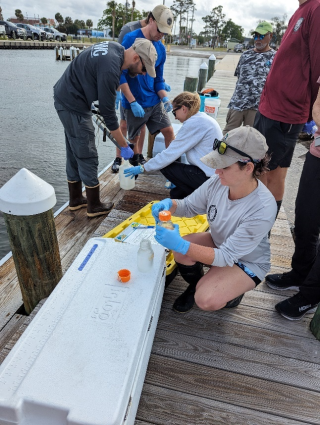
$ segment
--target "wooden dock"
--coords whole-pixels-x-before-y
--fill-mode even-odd
[[[293,293],[289,291],[279,292],[269,289],[263,282],[253,291],[247,293],[238,307],[212,313],[201,311],[196,307],[187,314],[176,314],[171,308],[173,302],[187,285],[178,275],[165,292],[159,321],[137,416],[136,425],[156,424],[207,425],[215,424],[240,425],[281,425],[320,424],[320,342],[315,339],[309,329],[310,315],[295,323],[282,318],[274,309],[274,305]],[[165,178],[159,173],[138,176],[134,190],[127,192],[120,189],[117,176],[108,170],[100,177],[103,200],[114,200],[115,206],[108,217],[88,219],[84,211],[70,212],[66,209],[56,217],[56,225],[63,269],[64,273],[90,237],[101,236],[152,200],[161,199],[168,196],[168,191],[164,188]],[[19,313],[22,301],[12,259],[9,259],[0,269],[0,361],[1,363],[42,305],[43,300],[29,318]],[[285,213],[282,209],[272,230],[271,237],[272,259],[272,273],[289,270],[294,246]],[[219,119],[220,126],[224,124],[226,105],[232,94],[235,82],[232,70],[228,70],[227,63],[225,67],[220,66],[209,84],[219,91],[222,101]]]

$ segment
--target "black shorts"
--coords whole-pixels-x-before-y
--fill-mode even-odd
[[[290,167],[295,147],[296,142],[302,129],[304,124],[289,124],[267,118],[258,111],[256,115],[253,127],[266,137],[266,142],[269,148],[267,152],[271,157],[268,167],[271,170],[275,170],[278,166],[282,168],[286,168]]]
[[[234,264],[239,267],[241,269],[254,281],[256,287],[257,286],[261,283],[261,280],[246,266],[242,263],[238,261],[238,262]]]

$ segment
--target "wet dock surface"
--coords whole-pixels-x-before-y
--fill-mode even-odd
[[[320,342],[315,339],[309,330],[310,316],[305,316],[301,321],[291,322],[279,316],[274,309],[275,304],[291,295],[291,291],[280,292],[271,290],[263,282],[254,290],[246,294],[238,307],[211,313],[202,311],[195,307],[188,314],[177,314],[171,308],[174,300],[187,285],[178,275],[165,291],[160,316],[135,424],[228,424],[232,425],[265,424],[289,425],[308,424],[320,424],[319,406],[320,398]],[[107,217],[88,219],[84,210],[70,212],[66,209],[55,218],[63,272],[67,270],[88,239],[94,236],[102,236],[151,201],[168,197],[168,191],[164,188],[165,178],[159,173],[140,175],[133,190],[126,192],[119,188],[118,176],[107,170],[100,178],[102,199],[106,201],[113,200],[115,206]],[[13,262],[11,257],[0,269],[0,362],[2,362],[42,305],[44,300],[29,317],[16,313],[23,304]],[[293,243],[286,214],[282,209],[271,234],[272,266],[271,273],[289,271],[293,247]],[[228,97],[233,90],[235,80],[228,70],[218,69],[211,82],[222,95],[222,104],[218,121],[223,125]]]

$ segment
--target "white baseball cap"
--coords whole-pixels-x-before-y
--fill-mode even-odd
[[[163,5],[158,5],[152,10],[152,14],[157,24],[159,31],[165,34],[167,34],[171,35],[173,33],[171,32],[173,25],[174,21],[173,20],[173,15],[170,9],[167,7]]]
[[[218,149],[216,149],[200,159],[203,163],[211,168],[220,169],[225,168],[239,161],[250,161],[249,155],[256,163],[260,161],[264,158],[268,148],[265,137],[257,130],[249,126],[243,126],[232,130],[226,134],[222,140],[228,146],[233,147],[243,152],[244,155],[238,153],[228,147],[223,155],[219,153]]]

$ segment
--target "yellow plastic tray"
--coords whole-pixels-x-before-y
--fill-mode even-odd
[[[151,226],[155,226],[155,221],[152,215],[151,209],[152,205],[160,201],[152,201],[144,207],[107,233],[102,237],[109,238],[114,238],[121,233],[129,226],[131,222],[137,222],[142,225]],[[206,214],[202,215],[199,215],[192,218],[180,217],[176,217],[172,216],[172,222],[179,225],[181,237],[191,233],[204,232],[209,228],[209,226],[206,218]],[[166,275],[171,274],[174,269],[175,269],[176,265],[172,251],[170,251],[167,256],[166,261]]]

